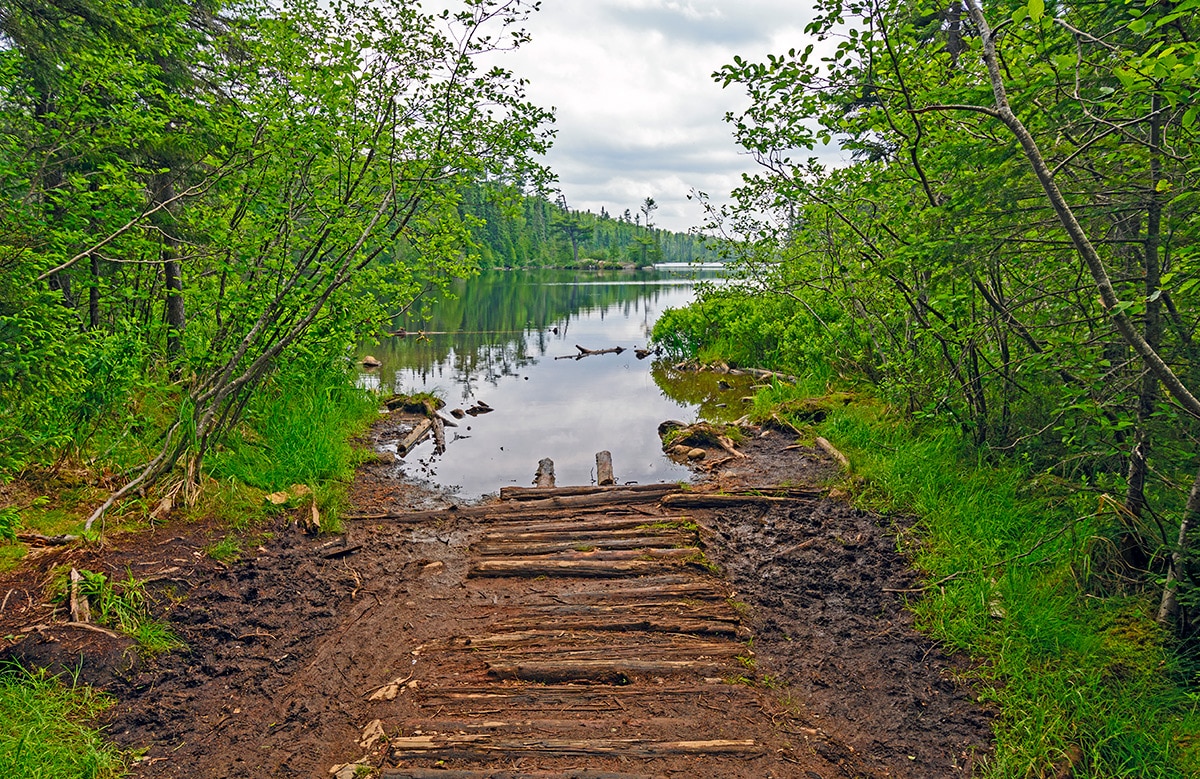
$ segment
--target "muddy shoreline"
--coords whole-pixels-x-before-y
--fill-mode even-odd
[[[385,776],[407,764],[382,744],[412,736],[413,722],[446,714],[419,707],[420,695],[372,702],[371,691],[414,670],[414,648],[478,633],[502,608],[535,608],[539,597],[574,597],[571,579],[557,596],[525,580],[481,582],[467,575],[485,529],[477,519],[441,517],[424,523],[348,522],[345,538],[308,537],[284,520],[259,537],[248,558],[226,566],[205,556],[202,550],[226,531],[202,523],[172,526],[117,539],[104,551],[76,549],[46,553],[0,584],[13,593],[0,618],[6,653],[38,664],[80,667],[80,679],[108,688],[119,701],[102,723],[122,747],[148,750],[133,770],[140,777],[329,776],[331,768],[361,759]],[[912,628],[912,619],[894,590],[912,586],[914,575],[896,549],[897,528],[889,520],[856,510],[843,501],[823,498],[810,505],[756,505],[688,512],[707,563],[728,593],[727,604],[750,635],[753,659],[721,677],[747,693],[714,685],[714,708],[744,717],[743,730],[768,749],[746,776],[966,777],[990,749],[990,714],[962,682],[959,665]],[[63,563],[148,579],[159,610],[189,648],[143,663],[122,640],[56,624],[42,600],[42,578]],[[717,469],[709,481],[723,489],[762,484],[820,485],[836,467],[819,451],[795,447],[795,436],[754,430],[739,447],[750,456]],[[363,514],[432,509],[445,504],[441,497],[397,480],[397,467],[381,459],[361,468],[352,490],[355,511]],[[665,694],[638,722],[643,730],[652,719],[662,739],[687,738],[697,711]],[[695,755],[648,760],[648,776],[704,775]],[[486,672],[453,657],[424,672],[433,686],[450,684],[449,677]],[[388,415],[372,431],[375,445],[405,426],[402,415]],[[568,765],[631,771],[619,761],[588,757]],[[377,719],[386,736],[365,748],[364,729]],[[568,763],[547,764],[561,775]],[[34,623],[49,627],[21,634]]]

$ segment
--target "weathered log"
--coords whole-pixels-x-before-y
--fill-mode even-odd
[[[90,623],[90,605],[88,596],[81,592],[82,574],[73,567],[70,572],[69,611],[71,622],[85,624]]]
[[[580,354],[576,357],[582,357],[600,355],[613,353],[616,354],[620,354],[624,352],[625,348],[621,346],[598,350],[588,349],[579,345],[575,345]]]
[[[528,772],[521,771],[465,770],[438,768],[432,769],[407,767],[386,770],[379,774],[380,779],[659,779],[658,775],[605,772],[588,769],[545,772],[540,771]]]
[[[433,421],[427,417],[417,422],[406,437],[397,444],[397,452],[402,458],[410,452],[429,434],[433,427]]]
[[[651,491],[640,491],[624,489],[579,495],[558,497],[520,502],[496,503],[423,512],[399,512],[349,516],[344,519],[392,520],[402,522],[414,522],[456,517],[484,517],[502,521],[507,517],[514,517],[521,521],[530,519],[539,512],[582,511],[589,509],[616,509],[639,503],[650,503],[658,501],[662,494]]]
[[[434,453],[439,455],[444,453],[446,449],[446,442],[444,421],[440,415],[434,414],[431,418],[433,435],[435,444]]]
[[[619,485],[604,487],[597,485],[565,486],[550,488],[526,487],[502,487],[499,492],[501,500],[534,500],[543,498],[601,494],[617,490],[633,492],[642,492],[664,494],[680,490],[679,483],[659,483],[653,484]]]
[[[470,566],[468,575],[474,577],[492,577],[505,576],[534,578],[542,576],[592,577],[629,577],[662,571],[664,565],[663,561],[647,560],[551,560],[543,558],[506,559],[477,561]]]
[[[535,473],[534,482],[537,488],[547,489],[555,487],[555,474],[553,461],[549,458],[544,458],[539,461],[537,469]]]
[[[554,626],[562,630],[590,631],[663,633],[734,637],[750,634],[741,626],[737,622],[724,619],[693,618],[673,616],[669,614],[646,615],[598,614],[596,615],[564,616],[554,618]],[[515,619],[498,624],[497,628],[516,630],[534,629],[545,624],[544,620],[535,621]]]
[[[604,450],[596,453],[597,477],[597,484],[600,486],[610,486],[615,484],[616,482],[613,470],[612,457],[610,451]]]
[[[598,756],[651,758],[672,755],[741,754],[762,752],[762,746],[752,739],[732,740],[663,741],[641,738],[613,739],[560,739],[498,738],[488,734],[432,734],[428,735],[390,738],[389,743],[398,759],[413,754],[455,756],[478,759],[498,754],[541,754],[559,756]]]
[[[70,544],[79,540],[80,536],[65,534],[61,535],[49,536],[33,532],[23,532],[17,534],[17,539],[22,542],[35,546],[57,546]]]
[[[850,463],[847,457],[835,447],[826,439],[822,437],[817,437],[815,441],[817,446],[832,457],[844,470],[850,470]]]
[[[661,677],[695,672],[699,669],[721,669],[720,665],[710,661],[692,660],[625,660],[603,659],[585,660],[581,659],[570,661],[519,660],[488,663],[488,673],[500,679],[515,679],[545,683],[587,681],[614,684],[624,684],[636,677]]]
[[[674,508],[719,508],[742,505],[794,504],[812,502],[812,497],[795,497],[787,496],[781,497],[762,495],[737,495],[699,494],[680,493],[663,497],[662,504],[667,507]]]
[[[694,540],[681,534],[647,536],[643,535],[609,538],[602,534],[594,534],[588,538],[567,537],[561,540],[526,540],[511,542],[484,542],[472,546],[472,552],[482,556],[525,555],[543,555],[569,551],[589,551],[593,549],[613,550],[618,549],[635,550],[679,546]]]
[[[550,519],[535,521],[531,518],[526,522],[508,529],[492,531],[484,535],[481,540],[488,542],[519,541],[552,535],[558,537],[569,535],[575,538],[583,538],[613,534],[629,535],[647,532],[672,532],[679,528],[686,528],[685,520],[666,518],[657,520],[640,515],[623,515],[573,516],[574,511],[561,513],[564,519]]]

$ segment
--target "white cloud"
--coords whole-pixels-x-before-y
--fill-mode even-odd
[[[710,75],[737,56],[756,61],[811,42],[802,32],[812,13],[807,7],[785,0],[545,0],[526,26],[533,40],[519,51],[505,55],[501,64],[530,81],[528,95],[536,103],[557,108],[557,140],[546,161],[559,176],[559,187],[572,207],[619,214],[651,195],[661,205],[655,222],[670,229],[685,230],[702,222],[701,209],[686,197],[695,188],[721,200],[754,164],[738,150],[723,116],[743,109],[747,99],[736,85],[723,90]]]

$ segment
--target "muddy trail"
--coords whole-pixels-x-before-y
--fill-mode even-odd
[[[31,664],[67,669],[113,692],[119,703],[104,717],[108,735],[126,748],[147,749],[133,776],[172,777],[602,778],[697,777],[966,777],[989,750],[990,716],[958,681],[955,664],[915,631],[896,591],[913,585],[914,575],[896,551],[896,526],[827,496],[818,486],[836,467],[786,433],[751,430],[739,448],[748,457],[726,459],[699,485],[505,489],[501,500],[480,506],[456,506],[398,480],[396,465],[382,458],[360,469],[353,491],[355,515],[343,536],[312,538],[286,522],[261,535],[243,560],[224,566],[202,552],[225,531],[200,523],[118,538],[108,549],[47,551],[0,585],[8,594],[0,619],[6,654]],[[62,564],[142,578],[186,649],[143,662],[128,640],[67,624],[44,599],[44,577]],[[372,441],[381,450],[402,435],[412,421],[393,413],[377,424]]]

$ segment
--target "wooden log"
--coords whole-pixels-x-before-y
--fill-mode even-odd
[[[402,458],[410,452],[429,434],[433,426],[433,421],[427,417],[417,422],[409,433],[397,446],[397,452]]]
[[[81,587],[83,576],[77,569],[72,568],[70,572],[69,611],[71,621],[75,623],[84,624],[90,623],[90,605],[88,596],[81,592]]]
[[[679,617],[668,615],[619,615],[569,616],[556,617],[554,621],[555,627],[565,630],[624,632],[668,633],[731,637],[748,636],[749,632],[736,623],[728,620]],[[544,621],[525,622],[515,620],[510,623],[503,623],[497,627],[516,630],[532,629],[544,624]]]
[[[648,586],[641,586],[643,582],[657,581],[653,578],[648,577],[637,582],[639,586],[629,587],[622,586],[566,592],[556,591],[554,597],[559,601],[567,603],[613,603],[634,599],[672,597],[685,598],[692,600],[725,600],[730,597],[730,592],[719,582],[708,578],[698,579],[688,576],[685,581],[656,583]]]
[[[595,493],[518,502],[486,504],[480,506],[456,507],[440,510],[421,512],[403,512],[348,516],[344,519],[392,520],[403,522],[417,522],[456,517],[476,517],[500,519],[513,516],[523,521],[540,511],[551,512],[562,510],[566,512],[588,509],[605,509],[622,508],[631,504],[656,502],[661,497],[659,493],[619,489]]]
[[[555,474],[553,461],[549,458],[544,458],[539,461],[537,469],[535,473],[534,482],[537,488],[547,489],[555,487]]]
[[[585,681],[612,684],[624,684],[638,677],[662,677],[696,672],[702,669],[724,670],[720,664],[701,660],[623,660],[605,659],[585,660],[581,659],[570,661],[536,660],[520,660],[488,663],[488,674],[501,679],[512,679],[545,683],[562,683],[574,681]]]
[[[625,348],[621,346],[598,350],[588,349],[577,344],[575,348],[579,351],[579,355],[576,355],[576,359],[588,356],[593,356],[607,354],[620,354],[624,352]]]
[[[530,521],[501,530],[494,530],[483,535],[481,540],[491,542],[533,540],[549,535],[560,536],[569,535],[575,538],[586,538],[590,535],[600,536],[611,535],[632,535],[655,532],[674,532],[685,525],[675,520],[658,521],[641,515],[616,515],[608,514],[576,515],[572,512],[564,512],[565,518],[554,518]]]
[[[434,756],[456,756],[479,759],[498,754],[524,755],[533,754],[586,757],[595,756],[649,758],[678,755],[746,754],[761,752],[763,747],[752,739],[726,740],[666,741],[642,738],[612,739],[541,739],[493,737],[489,734],[432,734],[428,735],[390,738],[388,743],[397,759],[411,755]]]
[[[588,485],[578,486],[563,486],[551,488],[523,487],[504,487],[500,489],[500,500],[525,501],[557,497],[603,494],[615,491],[640,492],[664,494],[680,490],[678,483],[662,483],[658,484],[646,484],[611,486]]]
[[[431,418],[433,435],[435,444],[434,453],[439,455],[444,453],[446,449],[446,442],[444,421],[440,415],[434,414]]]
[[[400,767],[385,770],[381,773],[372,775],[384,779],[663,779],[661,774],[649,774],[600,771],[588,768],[584,769],[563,769],[550,772],[535,770],[528,771],[487,769],[485,770],[434,768]]]
[[[541,576],[584,577],[631,577],[661,571],[664,565],[662,561],[648,560],[620,560],[614,561],[592,560],[552,560],[541,558],[509,559],[475,561],[470,567],[468,575],[472,577],[499,577],[503,576],[535,578]]]
[[[838,462],[841,467],[846,470],[850,470],[850,463],[847,457],[835,447],[826,439],[822,437],[817,437],[815,441],[816,445]]]
[[[506,543],[482,543],[471,546],[471,551],[481,556],[528,555],[544,555],[570,551],[586,552],[594,549],[607,550],[636,550],[683,546],[692,540],[682,535],[635,536],[615,538],[608,538],[602,533],[595,537],[586,539],[570,537],[565,539]]]
[[[793,505],[813,502],[813,498],[803,497],[781,497],[761,495],[739,495],[695,494],[682,493],[673,495],[664,496],[662,502],[664,506],[672,508],[725,508],[733,506],[756,505]]]
[[[610,486],[615,484],[616,482],[613,470],[612,457],[610,451],[604,450],[596,453],[597,477],[597,484],[600,486]]]
[[[61,535],[49,536],[33,532],[23,532],[17,534],[17,539],[22,542],[35,546],[57,546],[70,544],[79,540],[80,536],[65,534]]]
[[[480,542],[492,544],[513,544],[547,542],[581,542],[595,540],[614,540],[646,537],[665,538],[694,537],[694,529],[680,525],[661,523],[649,524],[639,517],[631,517],[622,522],[607,523],[602,527],[596,527],[590,523],[575,522],[569,527],[547,530],[527,531],[521,526],[514,527],[511,532],[492,532],[484,535]]]

